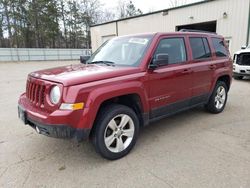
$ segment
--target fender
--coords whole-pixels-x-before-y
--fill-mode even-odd
[[[96,118],[96,116],[101,105],[104,101],[117,97],[126,95],[131,94],[137,94],[140,98],[143,112],[148,112],[149,110],[149,106],[147,93],[145,88],[141,79],[137,79],[135,80],[121,80],[117,82],[108,83],[104,85],[99,85],[98,87],[82,89],[82,92],[79,92],[77,98],[82,98],[82,96],[86,96],[86,90],[89,91],[84,108],[83,113],[79,121],[78,125],[79,129],[81,127],[88,128],[92,128],[93,125]],[[84,91],[85,89],[85,93],[84,95]]]
[[[232,69],[231,69],[228,67],[222,67],[224,68],[220,68],[215,71],[214,70],[213,78],[210,90],[210,93],[212,93],[216,84],[217,81],[220,77],[225,76],[229,76],[230,80],[230,85],[231,83],[232,73]]]

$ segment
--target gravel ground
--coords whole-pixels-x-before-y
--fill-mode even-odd
[[[228,103],[223,113],[216,115],[209,114],[201,108],[197,108],[174,116],[150,125],[142,130],[136,146],[128,156],[116,161],[107,161],[96,154],[90,142],[85,142],[77,144],[72,141],[51,138],[37,134],[33,129],[24,125],[17,117],[17,103],[19,95],[24,91],[27,73],[35,70],[78,62],[24,62],[22,63],[0,63],[0,103],[1,107],[0,114],[0,187],[109,187],[162,187],[166,188],[179,187],[202,188],[206,187],[245,188],[250,188],[250,104],[250,80],[234,81],[229,96]]]

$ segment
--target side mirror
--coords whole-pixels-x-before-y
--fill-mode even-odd
[[[242,49],[246,49],[246,46],[244,45],[240,48]]]
[[[168,65],[169,61],[169,55],[166,53],[159,53],[161,54],[157,54],[151,63],[150,66],[151,69],[154,69],[158,67]]]
[[[80,61],[82,64],[86,64],[87,60],[91,59],[90,58],[90,56],[80,56]]]

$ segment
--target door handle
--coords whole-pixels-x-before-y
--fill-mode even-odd
[[[212,64],[214,65],[209,65],[209,68],[213,70],[216,69],[216,65]]]
[[[184,74],[188,74],[192,72],[191,69],[185,69],[180,73]]]

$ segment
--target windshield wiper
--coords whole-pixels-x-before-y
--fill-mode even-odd
[[[93,61],[88,63],[89,64],[104,64],[108,66],[113,66],[116,64],[114,62],[108,61]]]

